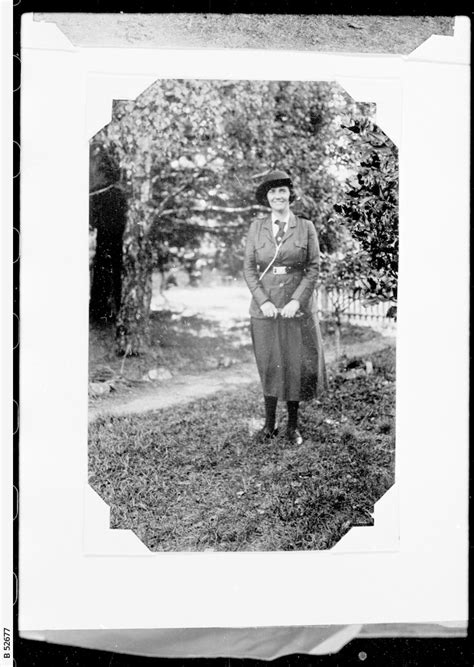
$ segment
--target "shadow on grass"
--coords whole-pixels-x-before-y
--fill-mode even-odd
[[[269,443],[256,444],[253,437],[256,417],[262,416],[260,389],[256,386],[243,392],[231,392],[183,406],[142,415],[99,418],[90,425],[89,458],[90,484],[111,507],[111,528],[130,528],[153,551],[253,551],[329,549],[354,525],[371,525],[374,504],[394,482],[394,428],[395,352],[391,348],[372,355],[374,373],[348,380],[343,372],[332,377],[329,391],[321,402],[313,401],[302,406],[300,421],[305,440],[301,447],[291,446],[282,435]],[[285,426],[282,412],[282,432]]]
[[[253,358],[248,321],[223,330],[218,321],[204,318],[198,315],[183,316],[172,311],[161,310],[150,315],[150,343],[140,356],[125,359],[115,356],[115,329],[114,325],[104,326],[91,326],[90,331],[89,360],[89,374],[92,378],[99,367],[106,365],[113,371],[132,379],[138,379],[153,366],[160,365],[169,369],[173,374],[182,373],[201,373],[216,368],[220,360],[227,357],[234,363],[249,361]]]
[[[150,343],[140,356],[124,359],[115,355],[115,325],[91,326],[89,340],[89,380],[101,379],[105,366],[108,376],[119,376],[132,380],[139,380],[152,368],[158,365],[166,367],[174,375],[182,373],[197,374],[212,370],[223,365],[227,367],[238,363],[254,361],[248,319],[229,322],[224,326],[220,322],[197,315],[185,316],[170,310],[162,310],[151,313],[150,322]],[[343,346],[358,343],[362,343],[380,338],[380,334],[369,328],[346,324],[342,326],[341,340]],[[322,321],[321,326],[325,348],[328,352],[334,348],[334,329],[329,323]]]

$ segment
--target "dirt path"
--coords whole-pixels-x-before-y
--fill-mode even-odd
[[[212,395],[220,391],[227,391],[259,381],[256,366],[253,362],[240,364],[229,368],[210,371],[200,375],[178,375],[169,380],[163,386],[153,386],[134,398],[117,397],[101,400],[100,404],[89,406],[89,422],[102,415],[115,415],[134,414],[171,407],[177,403],[181,404]],[[387,337],[365,342],[344,346],[344,353],[349,357],[364,356],[395,345],[395,339]],[[326,352],[327,364],[335,363],[335,350],[330,350]]]

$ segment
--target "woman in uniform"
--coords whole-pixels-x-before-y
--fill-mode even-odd
[[[313,398],[327,387],[327,378],[314,292],[319,270],[319,247],[314,226],[309,220],[296,217],[290,209],[294,196],[291,178],[285,171],[276,170],[269,173],[256,190],[257,203],[270,207],[272,213],[264,219],[252,222],[247,239],[244,263],[244,276],[252,295],[250,310],[252,340],[265,400],[265,425],[258,435],[260,441],[277,435],[275,424],[277,400],[286,401],[288,410],[287,437],[292,443],[301,444],[303,440],[298,428],[298,410],[300,400]]]

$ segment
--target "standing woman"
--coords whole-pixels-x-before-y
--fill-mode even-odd
[[[298,409],[300,400],[313,398],[327,387],[327,377],[314,292],[319,270],[319,247],[314,226],[309,220],[296,217],[290,209],[294,196],[291,178],[285,171],[276,170],[269,173],[256,190],[257,203],[270,207],[272,213],[264,219],[255,221],[251,224],[247,240],[244,263],[244,277],[253,296],[250,308],[252,341],[264,395],[266,417],[264,426],[257,436],[260,441],[274,437],[277,433],[275,426],[277,400],[286,401],[288,412],[287,437],[292,443],[301,444],[303,440],[298,428]]]

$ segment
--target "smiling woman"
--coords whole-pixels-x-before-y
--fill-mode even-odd
[[[292,179],[285,171],[276,170],[269,172],[255,192],[259,204],[270,206],[271,215],[265,219],[256,221],[251,225],[245,250],[244,276],[253,297],[250,308],[252,341],[264,395],[266,416],[264,426],[257,436],[259,442],[277,436],[275,424],[277,400],[286,401],[288,410],[287,437],[293,443],[302,445],[303,439],[297,427],[299,399],[318,396],[327,385],[325,364],[314,292],[319,270],[319,247],[314,226],[310,221],[296,217],[289,208],[294,198]]]

